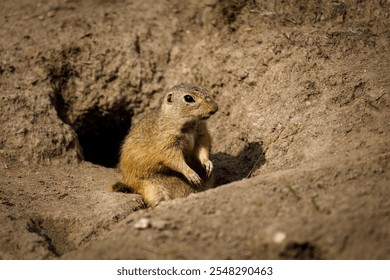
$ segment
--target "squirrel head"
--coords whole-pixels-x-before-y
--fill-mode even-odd
[[[212,115],[217,112],[218,106],[212,97],[211,97],[206,89],[202,87],[189,84],[183,84],[172,87],[164,97],[162,103],[161,110],[165,113],[177,118],[182,118],[186,122],[194,122],[208,119]]]

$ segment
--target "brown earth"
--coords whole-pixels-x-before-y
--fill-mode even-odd
[[[390,259],[390,118],[389,101],[390,77],[390,1],[382,0],[309,1],[177,0],[146,1],[4,0],[0,3],[0,220],[0,259],[370,259]],[[212,190],[163,203],[154,209],[146,209],[138,195],[109,192],[109,186],[121,177],[115,170],[119,146],[131,124],[158,105],[158,100],[169,87],[185,81],[207,87],[218,102],[220,111],[208,121],[214,141],[213,159],[219,186]]]

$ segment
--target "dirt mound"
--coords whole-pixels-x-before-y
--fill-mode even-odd
[[[389,258],[389,175],[390,139],[389,135],[390,41],[390,3],[386,1],[246,1],[242,0],[216,1],[102,1],[53,0],[37,3],[18,1],[2,1],[0,12],[1,36],[0,83],[1,128],[0,139],[0,209],[2,224],[0,231],[0,259],[92,258],[201,258],[363,259]],[[220,111],[210,119],[210,128],[214,141],[212,157],[219,187],[213,190],[168,202],[154,209],[138,210],[144,207],[139,195],[109,193],[108,187],[121,177],[115,170],[120,144],[132,124],[159,104],[159,99],[169,87],[184,82],[199,84],[209,89],[219,105]],[[147,219],[146,229],[138,228],[139,219]]]

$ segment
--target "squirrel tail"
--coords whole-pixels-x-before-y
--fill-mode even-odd
[[[114,192],[131,193],[135,193],[133,189],[129,186],[121,182],[116,182],[113,186],[112,184],[111,190]]]

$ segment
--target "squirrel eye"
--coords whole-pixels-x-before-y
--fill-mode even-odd
[[[187,103],[194,103],[195,102],[194,98],[190,95],[186,95],[185,94],[184,99]]]

